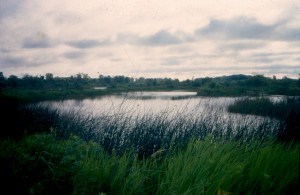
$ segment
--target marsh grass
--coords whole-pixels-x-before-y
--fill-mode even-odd
[[[210,133],[213,139],[222,141],[231,140],[242,142],[250,142],[254,140],[263,142],[274,138],[281,127],[282,123],[278,120],[252,115],[226,114],[226,107],[213,107],[208,100],[197,106],[191,111],[188,105],[182,105],[175,109],[167,108],[157,113],[150,112],[144,113],[137,112],[126,106],[126,98],[119,106],[111,106],[111,110],[102,112],[100,114],[86,113],[79,104],[77,109],[61,109],[59,104],[55,110],[46,104],[31,104],[27,105],[25,110],[33,115],[31,122],[37,124],[44,124],[44,126],[38,126],[38,128],[48,132],[51,127],[56,130],[56,135],[61,139],[67,139],[71,134],[76,135],[86,141],[93,141],[101,145],[106,152],[110,153],[114,152],[119,155],[132,148],[141,158],[148,157],[160,149],[167,151],[171,148],[184,148],[192,137],[202,140]]]
[[[9,191],[24,194],[147,194],[215,194],[219,193],[236,194],[299,194],[298,182],[299,172],[299,144],[285,145],[279,142],[269,141],[264,143],[256,142],[239,144],[235,141],[222,141],[213,139],[210,134],[203,140],[191,139],[185,148],[173,150],[172,154],[164,155],[161,149],[148,158],[140,158],[133,150],[129,150],[121,155],[114,153],[107,153],[100,144],[90,141],[84,141],[80,137],[72,135],[67,139],[61,140],[53,134],[40,134],[28,136],[18,142],[10,140],[2,142],[0,146],[1,150],[0,155],[1,159],[6,158],[10,166],[6,167],[11,174],[12,186],[6,185]],[[16,189],[15,184],[20,184]]]
[[[273,118],[278,120],[282,123],[281,128],[277,133],[277,138],[284,140],[289,140],[293,139],[300,140],[300,97],[286,97],[282,99],[277,101],[273,101],[269,98],[265,97],[257,97],[255,98],[242,98],[236,101],[228,106],[228,111],[234,113],[249,114],[256,115]]]
[[[58,110],[55,110],[48,107],[43,107],[32,104],[28,104],[20,99],[14,98],[0,97],[0,123],[1,127],[0,134],[0,139],[8,137],[16,139],[19,139],[26,135],[35,134],[33,133],[49,131],[50,127],[52,127],[57,123],[59,116]]]
[[[61,112],[55,125],[57,131],[57,135],[62,138],[68,138],[70,134],[74,134],[87,141],[91,140],[99,144],[108,152],[115,151],[118,155],[129,149],[134,148],[135,152],[142,156],[147,157],[159,149],[163,149],[168,150],[171,146],[184,147],[190,138],[195,137],[199,139],[203,139],[210,133],[215,140],[237,140],[243,142],[248,142],[252,140],[258,140],[263,141],[273,138],[275,133],[281,124],[278,121],[260,117],[251,116],[241,117],[233,115],[225,117],[219,113],[223,111],[217,110],[212,111],[207,110],[197,113],[197,115],[183,112],[172,115],[167,111],[156,114],[131,115],[127,113],[122,113],[94,115],[85,115],[72,111],[65,113]]]
[[[299,181],[299,142],[280,143],[274,140],[276,134],[281,125],[280,121],[262,117],[247,115],[241,117],[237,115],[223,115],[224,108],[214,109],[208,105],[196,114],[187,113],[184,105],[175,113],[171,114],[170,110],[165,110],[157,114],[152,113],[138,114],[129,114],[120,108],[114,110],[113,114],[109,113],[82,115],[81,110],[61,112],[39,104],[29,104],[18,108],[17,112],[22,112],[27,125],[21,126],[31,131],[17,141],[10,139],[1,139],[0,146],[1,172],[4,179],[3,189],[20,194],[190,194],[297,194]]]

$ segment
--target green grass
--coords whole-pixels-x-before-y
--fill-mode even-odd
[[[166,151],[160,150],[148,157],[140,159],[132,150],[119,155],[113,152],[109,154],[97,143],[84,141],[76,136],[71,136],[67,139],[57,139],[54,131],[49,134],[39,134],[28,136],[17,142],[7,139],[0,141],[0,154],[1,162],[6,162],[6,167],[1,166],[2,176],[6,178],[4,187],[11,192],[16,192],[20,194],[148,194],[258,194],[296,194],[300,192],[297,186],[299,179],[299,143],[288,145],[273,141],[262,143],[258,142],[242,143],[235,141],[217,141],[208,136],[202,141],[192,138],[184,149],[170,149]]]
[[[3,89],[3,96],[9,98],[16,98],[23,101],[30,102],[35,102],[49,100],[57,100],[72,99],[76,99],[93,98],[111,94],[112,93],[117,91],[113,89],[102,90],[88,89],[53,89],[49,90],[43,89],[25,89],[13,88]]]
[[[274,135],[275,128],[267,121],[260,125],[250,123],[245,119],[237,121],[237,127],[232,121],[225,125],[217,119],[221,117],[216,110],[209,112],[210,108],[199,113],[199,117],[193,118],[185,112],[169,120],[168,113],[155,115],[147,114],[138,117],[121,115],[111,116],[107,115],[82,117],[79,113],[69,113],[63,114],[37,104],[24,105],[16,100],[6,99],[0,102],[2,115],[6,117],[1,118],[2,129],[0,141],[0,156],[1,190],[7,190],[13,194],[161,194],[299,194],[299,172],[299,142],[295,141],[279,142]],[[14,139],[16,133],[21,135]],[[16,121],[9,124],[12,118]]]
[[[228,106],[228,112],[246,114],[265,116],[277,119],[281,121],[284,127],[278,133],[277,137],[280,139],[296,139],[300,140],[300,98],[296,96],[297,97],[286,97],[279,101],[275,102],[266,97],[247,98],[249,97],[240,99]]]
[[[222,110],[214,109],[210,106],[198,110],[194,113],[189,113],[182,108],[176,115],[171,116],[169,109],[157,114],[149,113],[138,115],[125,114],[117,112],[113,114],[107,113],[103,113],[100,115],[83,115],[78,111],[59,112],[59,109],[52,109],[41,104],[29,104],[25,105],[11,101],[6,100],[0,102],[2,116],[0,121],[3,126],[1,133],[1,137],[9,136],[19,138],[26,135],[43,132],[49,132],[51,127],[57,129],[57,136],[63,139],[68,138],[71,134],[76,135],[87,141],[91,140],[101,145],[105,151],[110,153],[114,150],[117,154],[121,154],[129,148],[133,147],[134,151],[142,157],[150,156],[154,152],[160,149],[167,149],[173,145],[179,148],[184,148],[190,138],[195,137],[203,140],[209,133],[217,140],[236,140],[248,142],[254,140],[264,141],[275,137],[278,129],[279,122],[265,119],[232,116],[228,118],[224,119],[222,114]]]

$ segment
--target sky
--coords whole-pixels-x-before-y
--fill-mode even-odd
[[[34,75],[44,75],[51,72],[56,76],[63,77],[83,73],[93,77],[101,75],[123,75],[131,77],[162,78],[177,78],[181,80],[203,77],[212,77],[236,74],[275,76],[279,78],[286,76],[290,78],[298,78],[300,71],[300,0],[184,0],[80,0],[0,0],[0,70],[5,76],[14,75],[21,77],[27,74]]]

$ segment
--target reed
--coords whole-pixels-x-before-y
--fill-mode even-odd
[[[113,113],[109,112],[98,115],[82,115],[80,110],[61,112],[41,104],[27,104],[16,107],[17,116],[24,116],[25,126],[28,132],[18,139],[2,138],[0,144],[0,157],[3,188],[13,193],[22,194],[299,194],[299,142],[295,140],[290,140],[286,143],[278,142],[277,135],[283,124],[278,118],[272,118],[248,115],[223,115],[226,107],[215,109],[208,105],[196,113],[187,112],[184,106],[175,113],[170,110],[165,110],[159,113],[129,114],[120,108]]]
[[[78,111],[71,111],[60,113],[53,127],[55,127],[57,135],[61,138],[67,138],[72,134],[76,135],[87,141],[91,140],[101,145],[106,151],[110,153],[114,150],[118,155],[129,149],[133,148],[141,157],[148,157],[154,152],[160,149],[169,150],[170,147],[180,147],[184,148],[189,140],[193,137],[202,140],[209,134],[216,140],[235,140],[241,142],[249,142],[253,140],[266,141],[275,137],[278,130],[281,126],[280,121],[256,116],[248,116],[242,117],[238,115],[228,115],[224,117],[224,110],[216,109],[207,108],[196,113],[191,113],[184,111],[171,114],[170,109],[157,114],[150,113],[146,113],[142,115],[128,114],[127,112],[103,113],[100,115],[83,115]]]
[[[91,141],[87,142],[77,136],[71,136],[67,139],[58,139],[55,134],[50,134],[39,134],[28,136],[18,142],[8,140],[0,142],[0,159],[6,159],[8,166],[3,167],[11,176],[1,175],[12,180],[2,180],[7,182],[3,189],[7,189],[11,192],[22,194],[130,194],[298,194],[299,170],[299,143],[287,145],[276,141],[244,143],[240,144],[235,141],[226,141],[216,140],[211,136],[207,136],[204,140],[192,139],[188,142],[187,147],[181,150],[176,149],[164,156],[163,150],[159,150],[147,158],[139,158],[133,149],[118,156],[115,152],[107,153],[100,144]],[[18,185],[18,188],[12,187]]]
[[[26,130],[27,134],[33,134],[39,132],[49,132],[51,128],[55,130],[57,136],[61,139],[66,139],[71,135],[76,135],[86,141],[93,141],[101,145],[105,151],[112,153],[112,151],[119,155],[132,148],[141,157],[147,157],[159,149],[163,149],[167,151],[172,147],[184,148],[192,137],[202,140],[208,135],[211,135],[213,139],[222,141],[233,140],[240,142],[250,142],[254,140],[263,142],[272,139],[276,138],[279,130],[283,128],[283,124],[281,120],[252,115],[226,114],[226,106],[215,109],[210,104],[197,106],[192,112],[184,105],[176,111],[169,109],[164,110],[159,113],[147,113],[137,114],[125,106],[115,109],[114,112],[103,112],[97,115],[91,113],[87,114],[80,108],[76,110],[62,110],[60,104],[56,109],[43,103],[35,103],[22,106],[18,112],[22,112],[22,118],[15,120],[21,120],[24,126],[18,129]]]
[[[279,120],[282,124],[280,129],[277,133],[277,138],[283,140],[291,140],[293,139],[300,140],[300,97],[286,97],[280,100],[274,101],[267,97],[260,97],[252,98],[246,97],[248,98],[242,98],[228,106],[228,111],[234,113],[257,115],[267,117],[273,118]]]

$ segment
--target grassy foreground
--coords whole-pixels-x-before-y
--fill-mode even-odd
[[[58,139],[54,132],[46,134],[43,133],[27,136],[17,142],[10,139],[5,139],[0,142],[0,149],[2,184],[2,190],[7,190],[12,193],[23,194],[298,194],[299,174],[299,143],[289,145],[271,141],[263,143],[256,142],[240,144],[236,141],[215,141],[209,136],[203,141],[191,139],[185,149],[167,151],[159,150],[147,158],[141,159],[133,152],[127,152],[121,155],[111,154],[106,153],[100,145],[93,142],[87,142],[74,135],[66,139]]]

